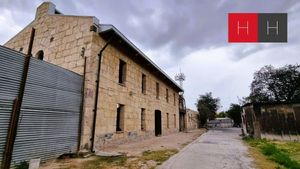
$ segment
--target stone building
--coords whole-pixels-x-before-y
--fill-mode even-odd
[[[21,52],[27,51],[32,28],[36,29],[32,50],[33,56],[77,73],[84,76],[84,98],[80,145],[80,149],[98,149],[106,145],[124,142],[133,139],[142,139],[148,137],[179,131],[179,92],[184,91],[175,82],[131,42],[117,29],[113,25],[101,24],[96,17],[90,16],[81,16],[65,15],[56,9],[54,4],[50,2],[44,2],[37,8],[35,19],[27,26],[15,36],[6,43],[5,46]],[[102,58],[98,67],[101,49]],[[97,94],[97,81],[99,82],[98,95]]]
[[[190,130],[199,128],[200,121],[199,112],[191,109],[186,109],[185,121],[187,131],[188,130]]]

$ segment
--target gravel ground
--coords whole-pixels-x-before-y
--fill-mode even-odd
[[[195,129],[197,130],[193,130],[186,132],[182,132],[171,134],[165,136],[155,137],[148,139],[145,140],[132,142],[116,146],[103,149],[102,151],[107,152],[114,153],[118,152],[119,153],[125,154],[132,157],[135,156],[139,156],[145,151],[149,150],[153,151],[158,150],[177,149],[179,150],[190,143],[196,139],[201,135],[207,131],[204,129]],[[53,169],[72,168],[72,166],[80,166],[85,162],[95,159],[95,157],[90,157],[88,158],[67,159],[61,160],[53,160],[41,165],[39,169]]]
[[[206,130],[204,129],[195,129],[197,130],[193,130],[186,132],[181,132],[168,135],[165,136],[155,137],[148,139],[136,142],[133,142],[103,149],[103,151],[110,152],[117,152],[126,154],[128,156],[137,156],[141,154],[143,152],[149,150],[154,150],[175,149],[180,149],[196,139],[202,134],[206,132]]]

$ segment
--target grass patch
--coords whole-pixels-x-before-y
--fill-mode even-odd
[[[153,169],[157,166],[161,164],[165,161],[169,159],[170,157],[178,152],[178,150],[174,149],[166,149],[168,150],[148,151],[143,152],[141,156],[132,156],[128,157],[124,155],[125,156],[111,157],[103,157],[93,156],[89,158],[85,159],[78,158],[65,158],[58,160],[58,166],[54,166],[57,168],[64,169],[137,169],[144,168]]]
[[[276,162],[276,163],[280,165],[276,167],[280,169],[282,165],[283,166],[290,169],[300,169],[300,164],[298,160],[292,157],[296,154],[299,153],[298,145],[299,143],[276,142],[268,141],[264,139],[255,139],[247,137],[243,138],[251,147],[259,149],[262,154],[266,156],[269,160]]]
[[[143,155],[138,157],[133,157],[136,159],[132,160],[129,160],[131,161],[127,163],[126,168],[131,169],[147,168],[152,169],[156,169],[154,168],[158,165],[161,165],[164,161],[168,160],[170,157],[178,152],[178,150],[174,149],[170,149],[166,150],[150,151],[145,151],[141,154]]]
[[[266,156],[261,153],[261,151],[257,148],[249,146],[249,152],[255,161],[256,167],[259,169],[281,169],[285,168],[280,165],[270,160],[268,160]]]
[[[132,169],[147,168],[154,169],[156,166],[161,164],[172,156],[178,152],[178,150],[172,149],[168,150],[148,151],[142,152],[142,156],[132,157],[121,156],[117,157],[96,157],[92,160],[87,161],[82,164],[83,169],[117,169],[115,168],[121,169],[119,168],[126,169]]]
[[[299,163],[300,163],[300,143],[298,142],[285,142],[273,141],[273,142],[276,146],[277,147],[283,151],[289,154],[291,158]]]
[[[96,157],[94,160],[88,161],[83,164],[84,168],[85,169],[107,169],[119,166],[124,166],[126,164],[127,158],[126,156],[119,156],[117,157]]]
[[[177,151],[179,150],[173,149],[169,149],[171,150],[166,150],[150,151],[146,151],[142,153],[142,157],[139,157],[143,160],[147,161],[152,160],[158,163],[159,166],[162,162],[163,162],[167,160],[173,155],[179,152]]]

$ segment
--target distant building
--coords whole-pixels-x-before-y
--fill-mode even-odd
[[[233,127],[234,122],[233,121],[233,120],[227,117],[223,118],[216,118],[215,120],[211,120],[207,122],[208,127],[217,127],[226,128]]]
[[[187,108],[185,117],[186,121],[185,119],[186,123],[186,129],[189,130],[195,129],[199,128],[200,122],[200,116],[199,112],[194,110],[190,109]]]

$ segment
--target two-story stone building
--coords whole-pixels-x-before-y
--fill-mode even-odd
[[[81,149],[99,148],[108,144],[119,143],[133,139],[137,139],[179,131],[179,92],[182,92],[182,88],[178,85],[118,30],[112,25],[101,24],[98,19],[92,16],[81,16],[65,15],[58,11],[53,3],[49,2],[45,2],[37,8],[35,19],[27,26],[15,36],[6,43],[4,46],[23,52],[27,51],[31,31],[32,27],[36,30],[33,45],[33,55],[38,58],[70,70],[84,76],[84,98],[80,145]],[[100,54],[102,59],[99,62]],[[98,91],[96,89],[99,84]]]

